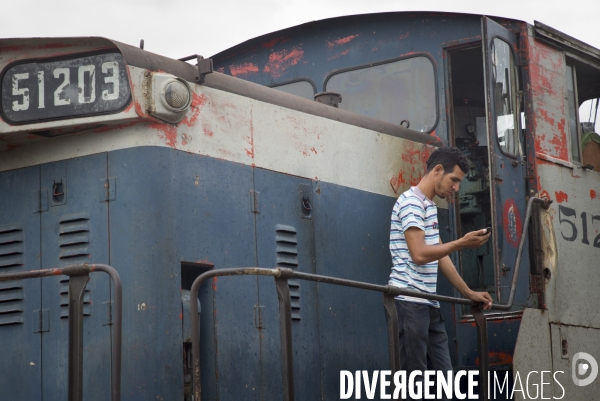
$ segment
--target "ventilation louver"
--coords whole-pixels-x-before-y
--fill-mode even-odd
[[[23,270],[24,263],[23,258],[24,250],[23,231],[19,226],[15,225],[0,227],[0,273],[7,273]],[[13,280],[15,281],[0,282],[0,325],[23,324],[23,319],[24,286],[22,280]]]
[[[297,233],[295,227],[284,225],[276,225],[276,266],[286,268],[297,269],[299,265],[298,262],[298,250]],[[288,284],[290,292],[292,319],[295,320],[301,320],[300,309],[300,281],[296,279],[289,279]]]

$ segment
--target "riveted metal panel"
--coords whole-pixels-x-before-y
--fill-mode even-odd
[[[278,265],[302,272],[315,273],[315,260],[314,225],[313,220],[303,218],[305,214],[301,195],[306,186],[313,187],[308,180],[262,169],[255,168],[254,177],[254,186],[260,193],[260,214],[256,215],[258,266],[271,267]],[[321,363],[319,352],[319,324],[317,312],[317,284],[309,281],[290,280],[289,284],[292,304],[292,314],[299,318],[292,321],[294,376],[296,400],[314,400],[320,397],[320,373],[318,368]],[[259,303],[263,306],[262,315],[263,326],[260,330],[261,346],[261,369],[262,397],[269,400],[282,399],[283,395],[282,388],[279,323],[279,304],[273,278],[269,277],[259,277]],[[293,241],[298,242],[294,248]]]
[[[518,372],[521,380],[526,380],[528,373],[535,371],[537,372],[542,371],[552,372],[552,351],[550,333],[550,326],[548,318],[548,313],[539,309],[532,309],[528,308],[524,309],[513,358],[513,376]],[[544,397],[551,398],[551,394],[558,398],[560,395],[560,389],[549,376],[546,376],[544,382],[549,383],[551,386],[545,386],[545,392]],[[528,389],[531,395],[535,394],[536,386],[539,386],[539,381],[533,379]],[[514,392],[515,400],[523,400],[529,398],[523,398],[522,392]],[[564,381],[565,375],[558,376],[560,381]],[[529,384],[525,382],[525,387]]]
[[[109,177],[116,177],[119,184],[119,196],[110,205],[111,237],[111,263],[120,273],[124,287],[123,340],[123,394],[129,394],[130,400],[146,400],[149,396],[167,399],[183,399],[183,350],[181,312],[181,261],[191,261],[200,264],[213,264],[215,268],[251,266],[256,265],[253,215],[249,207],[252,184],[252,169],[242,165],[158,147],[140,147],[109,152]],[[258,304],[256,277],[229,277],[212,280],[200,289],[201,315],[201,367],[203,399],[260,399],[259,334],[254,324],[254,305]]]
[[[98,180],[106,179],[107,161],[106,153],[41,165],[41,188],[47,190],[50,202],[49,211],[41,213],[42,241],[42,268],[59,267],[77,263],[109,263],[108,234],[108,203],[100,203],[97,196]],[[84,370],[83,393],[86,400],[104,400],[110,398],[110,373],[111,347],[110,326],[106,326],[107,307],[102,303],[110,300],[110,284],[107,276],[98,274],[90,277],[84,299]],[[64,277],[53,277],[42,280],[42,308],[48,309],[50,330],[42,334],[43,378],[43,393],[50,395],[52,400],[67,399],[68,315],[68,279]],[[63,184],[61,189],[55,186],[61,179]]]
[[[588,377],[593,368],[593,362],[585,359],[575,358],[576,354],[583,352],[595,359],[596,365],[596,371],[598,374],[598,366],[597,364],[600,359],[600,341],[597,333],[598,329],[594,328],[573,326],[551,323],[552,355],[552,367],[554,372],[564,372],[562,373],[557,373],[556,377],[563,388],[559,386],[554,386],[554,398],[559,400],[564,393],[562,399],[569,400],[579,400],[596,399],[600,390],[600,381],[598,377],[590,384],[585,386],[576,386],[573,377],[582,378]],[[581,363],[588,365],[587,374],[581,375],[577,371]]]
[[[389,237],[390,217],[395,199],[354,190],[322,182],[315,182],[313,197],[315,208],[315,235],[316,273],[336,277],[382,284],[387,284],[392,264],[389,249]],[[374,370],[389,369],[387,330],[384,307],[381,295],[350,288],[319,284],[318,289],[319,304],[320,344],[321,357],[324,362],[321,367],[322,392],[324,400],[339,398],[339,370]]]
[[[600,173],[577,168],[570,168],[547,162],[537,164],[543,193],[555,201],[550,207],[545,223],[553,232],[553,238],[549,237],[543,249],[547,257],[547,267],[552,272],[547,284],[550,289],[547,295],[547,302],[552,322],[590,327],[600,328],[600,316],[594,301],[598,299],[598,289],[600,285],[600,277],[596,274],[600,252],[600,203],[594,194],[600,191]],[[556,240],[556,246],[551,242]]]
[[[2,346],[2,356],[0,360],[0,387],[3,393],[2,398],[18,400],[41,400],[41,373],[42,363],[40,343],[41,334],[37,333],[41,317],[39,311],[41,303],[40,279],[33,279],[0,283],[0,342]],[[33,212],[40,183],[40,167],[30,167],[21,169],[0,173],[0,273],[40,269],[40,214]],[[27,385],[15,385],[15,383],[27,383]]]

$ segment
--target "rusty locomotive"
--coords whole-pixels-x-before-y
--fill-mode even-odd
[[[465,14],[412,12],[349,16],[308,23],[255,38],[205,59],[197,55],[175,60],[104,38],[0,39],[0,338],[3,345],[0,374],[3,398],[14,400],[112,399],[137,400],[181,400],[202,399],[339,399],[339,371],[393,369],[392,344],[381,299],[390,269],[389,216],[396,197],[423,176],[424,162],[434,146],[458,146],[471,164],[456,200],[438,201],[440,233],[444,242],[489,225],[495,230],[488,246],[454,255],[454,263],[471,288],[492,293],[496,308],[485,315],[487,353],[478,349],[477,309],[467,303],[442,303],[454,367],[484,369],[498,372],[571,371],[580,351],[600,358],[600,318],[595,308],[600,278],[595,272],[600,254],[600,141],[595,126],[600,90],[600,50],[541,23]],[[577,400],[594,399],[600,380],[584,387],[566,379],[545,393]],[[437,292],[451,301],[457,295],[441,276]],[[334,93],[336,107],[313,101],[317,92]],[[122,303],[113,282],[98,270],[116,273],[122,282]],[[227,268],[237,268],[236,278],[218,275]],[[212,276],[198,287],[200,275]]]

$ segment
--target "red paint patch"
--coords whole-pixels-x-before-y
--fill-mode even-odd
[[[328,60],[331,60],[337,58],[341,56],[346,55],[349,53],[350,49],[348,49],[346,50],[341,52],[333,56],[328,58]]]
[[[285,42],[287,38],[285,37],[279,37],[281,38],[276,38],[269,41],[263,43],[262,46],[262,47],[267,48],[271,48],[281,41]]]
[[[177,145],[177,129],[171,125],[165,124],[151,124],[150,126],[158,130],[160,138],[165,140],[168,147],[175,148]]]
[[[296,65],[300,61],[301,61],[304,55],[304,51],[299,48],[293,48],[291,51],[283,50],[278,52],[274,52],[270,54],[268,64],[263,68],[263,72],[270,74],[272,78],[279,78],[289,66]]]
[[[214,134],[209,128],[205,127],[203,129],[204,134],[209,137],[213,137]]]
[[[252,111],[251,109],[250,122],[250,136],[249,138],[250,150],[245,148],[247,155],[253,159],[254,159],[255,155],[254,150],[254,135],[253,118]]]
[[[192,100],[191,107],[200,107],[204,106],[207,100],[206,96],[203,94],[199,95],[195,92],[192,92]]]
[[[596,191],[592,190],[590,190],[590,197],[592,200],[597,198],[597,194]]]
[[[327,46],[331,48],[337,45],[344,45],[355,39],[355,38],[359,36],[358,34],[354,35],[350,35],[346,37],[337,39],[332,41],[327,41]]]
[[[565,193],[561,191],[556,191],[555,193],[556,201],[559,203],[568,202],[568,194]]]
[[[393,176],[391,180],[390,179],[390,184],[395,194],[396,193],[397,193],[401,185],[406,183],[406,181],[404,177],[404,172],[400,171],[397,176]]]
[[[258,65],[251,63],[242,63],[244,64],[236,65],[231,65],[229,66],[231,74],[231,75],[235,77],[243,75],[247,75],[251,73],[258,73],[259,71]]]
[[[503,213],[503,228],[505,235],[506,240],[514,247],[518,247],[519,245],[520,236],[522,231],[522,223],[520,213],[518,208],[513,199],[507,199],[504,204]]]
[[[185,134],[182,134],[182,145],[184,145],[184,146],[188,144],[190,138],[187,134],[183,133]]]

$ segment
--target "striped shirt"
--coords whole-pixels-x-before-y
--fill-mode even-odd
[[[439,245],[439,233],[437,215],[437,208],[434,202],[427,198],[418,187],[412,187],[400,196],[394,206],[391,218],[390,241],[390,249],[393,265],[389,281],[389,285],[430,294],[436,294],[438,266],[438,260],[420,266],[414,263],[409,252],[404,233],[409,227],[417,227],[425,232],[425,245]],[[397,296],[396,299],[439,307],[440,302],[405,296]]]

